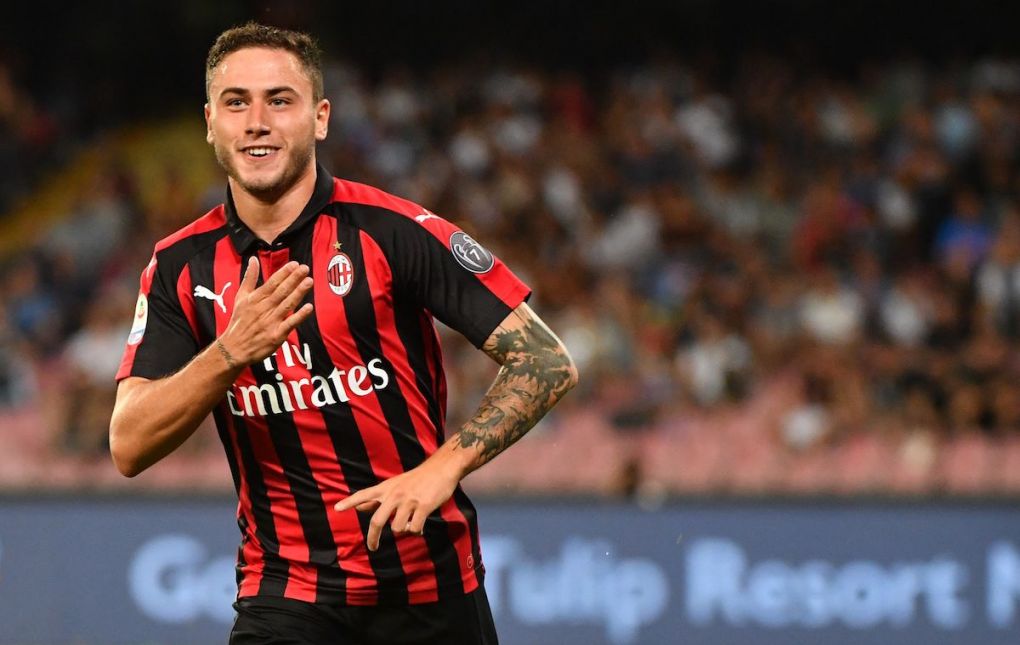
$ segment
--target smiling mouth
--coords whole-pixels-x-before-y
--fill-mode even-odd
[[[251,159],[263,159],[274,155],[278,150],[277,148],[269,147],[250,147],[243,150],[244,155]]]

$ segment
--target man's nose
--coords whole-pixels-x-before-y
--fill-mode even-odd
[[[270,127],[266,121],[264,108],[260,105],[256,103],[249,108],[247,116],[248,116],[246,127],[246,134],[250,135],[259,136],[270,133]]]

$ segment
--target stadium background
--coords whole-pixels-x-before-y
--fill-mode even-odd
[[[132,481],[115,473],[104,444],[116,366],[126,337],[139,274],[156,240],[222,200],[223,178],[203,140],[203,57],[219,30],[251,18],[314,32],[327,52],[327,90],[335,112],[320,157],[334,173],[404,195],[457,222],[501,256],[535,288],[534,305],[570,347],[581,367],[583,384],[523,441],[465,482],[480,504],[497,606],[508,643],[888,643],[1013,643],[1020,637],[1020,347],[1020,63],[1015,2],[923,3],[689,2],[422,3],[229,2],[18,4],[0,29],[0,643],[191,643],[223,640],[232,541],[229,474],[214,433],[206,427],[173,456]],[[487,359],[444,330],[452,425],[469,415],[495,369]]]

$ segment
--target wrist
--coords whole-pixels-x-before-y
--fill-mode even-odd
[[[241,360],[224,344],[220,338],[216,338],[213,344],[216,352],[217,352],[230,370],[237,370],[243,367]]]
[[[442,445],[434,456],[441,460],[445,469],[454,475],[458,482],[476,469],[479,465],[479,456],[475,448],[461,445],[459,432]]]

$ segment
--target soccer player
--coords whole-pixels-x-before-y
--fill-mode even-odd
[[[331,105],[324,97],[318,48],[308,35],[251,23],[222,33],[209,52],[206,69],[206,136],[229,179],[225,203],[159,243],[142,275],[140,294],[122,365],[109,437],[113,461],[124,476],[135,476],[179,447],[211,411],[227,456],[239,500],[238,615],[230,636],[231,644],[308,644],[497,643],[484,587],[475,511],[458,482],[519,439],[577,382],[576,370],[564,346],[525,303],[530,291],[499,259],[454,225],[419,206],[370,187],[334,177],[316,163],[315,143],[326,138]],[[445,437],[445,380],[433,316],[458,331],[502,366],[473,418]]]

